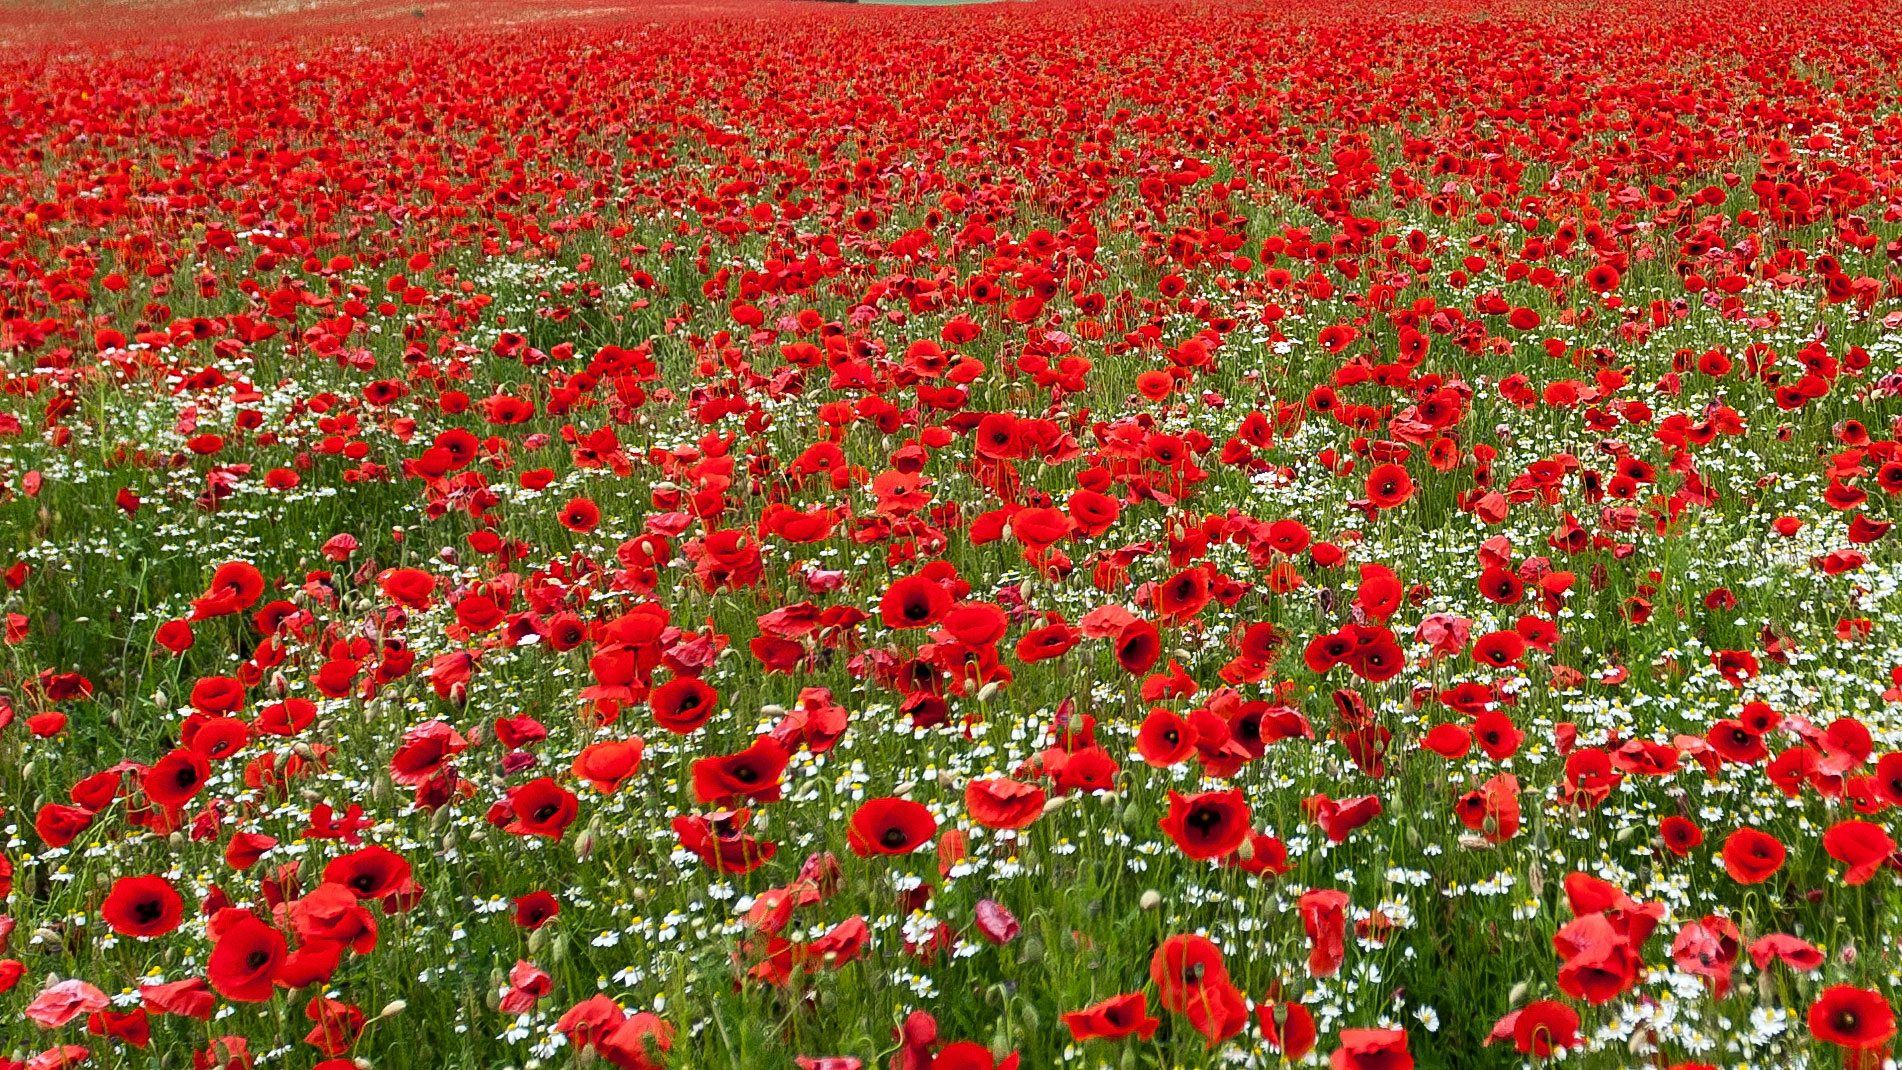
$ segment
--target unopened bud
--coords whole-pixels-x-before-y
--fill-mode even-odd
[[[1162,903],[1162,896],[1158,890],[1151,888],[1144,891],[1139,898],[1139,908],[1144,911],[1153,911],[1159,909]]]

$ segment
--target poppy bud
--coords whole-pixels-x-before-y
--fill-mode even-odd
[[[288,695],[290,687],[287,677],[279,670],[274,670],[269,682],[269,688],[272,695],[277,698],[282,699]]]
[[[989,703],[1002,688],[1001,682],[993,681],[982,686],[977,693],[977,698],[980,703]]]
[[[396,999],[386,1004],[379,1013],[376,1020],[382,1020],[392,1018],[402,1013],[407,1007],[406,1000]]]
[[[1158,909],[1162,902],[1162,897],[1158,890],[1152,888],[1144,891],[1139,898],[1139,908],[1144,911],[1153,911]]]
[[[595,851],[598,845],[598,838],[592,825],[577,837],[574,843],[574,849],[577,860],[582,861],[587,861]]]

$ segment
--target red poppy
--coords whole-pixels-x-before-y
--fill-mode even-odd
[[[1836,985],[1825,990],[1808,1010],[1808,1022],[1811,1034],[1818,1039],[1855,1051],[1870,1051],[1882,1047],[1896,1034],[1896,1027],[1892,1009],[1878,992],[1846,985]]]
[[[597,742],[583,748],[573,761],[572,770],[576,776],[586,781],[597,791],[607,794],[615,792],[639,770],[644,751],[644,743],[639,737],[629,739]]]
[[[1024,829],[1041,817],[1047,794],[1042,788],[1003,777],[970,780],[965,791],[966,809],[974,822],[993,829]]]
[[[1185,796],[1173,791],[1169,793],[1169,812],[1158,825],[1187,857],[1200,860],[1220,858],[1235,850],[1250,833],[1251,811],[1240,790],[1206,792]]]
[[[1580,1018],[1576,1011],[1565,1004],[1554,1000],[1539,1000],[1517,1011],[1512,1034],[1515,1047],[1520,1053],[1547,1059],[1560,1050],[1581,1046],[1584,1042],[1578,1033]]]
[[[781,798],[781,779],[790,762],[790,754],[778,741],[769,736],[761,736],[744,750],[735,754],[698,759],[690,766],[695,800],[702,803],[719,802],[734,803],[743,799],[759,802],[775,802]]]
[[[1852,886],[1866,883],[1896,854],[1896,843],[1880,825],[1863,820],[1849,819],[1836,822],[1823,834],[1822,843],[1829,856],[1849,867],[1844,876],[1845,883]]]
[[[1787,853],[1783,844],[1772,835],[1753,828],[1738,828],[1727,837],[1722,850],[1724,865],[1731,878],[1741,884],[1757,884],[1765,882],[1781,868]]]
[[[537,890],[514,900],[514,923],[523,929],[537,929],[560,914],[560,902],[550,893],[544,890]]]
[[[396,893],[410,881],[412,872],[411,864],[400,855],[382,846],[371,845],[334,859],[325,866],[323,873],[324,882],[342,885],[362,900],[381,899]]]
[[[1198,935],[1185,934],[1167,937],[1152,955],[1149,975],[1158,989],[1163,1007],[1173,1013],[1185,1013],[1190,1005],[1201,1001],[1208,989],[1229,987],[1230,982],[1221,951],[1212,941]]]
[[[1330,1070],[1412,1070],[1414,1061],[1408,1049],[1406,1032],[1398,1029],[1342,1029],[1339,1034],[1340,1047],[1331,1055]]]
[[[1159,631],[1151,622],[1138,618],[1125,625],[1117,636],[1115,644],[1115,656],[1118,663],[1127,673],[1138,676],[1150,670],[1159,659],[1162,652],[1162,643]]]
[[[1154,594],[1156,611],[1167,621],[1178,622],[1197,616],[1212,598],[1209,571],[1200,565],[1184,569],[1157,586]]]
[[[649,697],[649,703],[655,722],[663,728],[680,735],[689,734],[704,725],[715,711],[719,697],[714,688],[695,677],[678,677],[655,688]]]
[[[101,918],[116,932],[127,936],[150,937],[161,936],[178,928],[183,919],[183,899],[170,883],[162,877],[154,876],[122,877],[116,880],[100,908]]]
[[[1310,943],[1308,966],[1310,976],[1318,978],[1330,977],[1337,973],[1344,959],[1346,918],[1345,911],[1350,901],[1346,893],[1330,889],[1317,889],[1303,893],[1298,902],[1298,909]]]
[[[425,571],[413,568],[398,568],[387,571],[381,578],[380,586],[385,595],[394,601],[409,608],[420,610],[428,608],[436,586],[436,579]]]
[[[575,497],[565,504],[558,515],[559,522],[569,530],[584,534],[593,531],[599,524],[601,517],[601,510],[591,499],[584,497]]]
[[[188,749],[178,748],[169,753],[154,764],[143,780],[143,789],[148,799],[157,805],[171,809],[182,807],[198,794],[210,774],[209,764],[204,757]]]
[[[1697,825],[1684,817],[1673,815],[1667,817],[1660,822],[1660,834],[1666,848],[1679,857],[1683,857],[1703,843],[1703,833]]]
[[[1375,467],[1369,471],[1365,481],[1365,490],[1367,497],[1376,508],[1391,509],[1402,505],[1412,496],[1414,485],[1409,473],[1402,465],[1395,463],[1385,463]]]
[[[508,808],[514,819],[506,825],[506,831],[518,835],[534,835],[556,840],[561,839],[578,814],[578,801],[575,795],[548,777],[541,777],[510,789],[507,796]]]
[[[244,911],[228,909],[213,919],[215,942],[206,965],[207,977],[212,988],[227,999],[239,1002],[263,1002],[271,997],[278,971],[287,956],[286,940],[281,932]],[[242,915],[226,921],[226,914]]]
[[[1080,533],[1092,537],[1101,536],[1114,527],[1120,515],[1121,505],[1116,499],[1093,490],[1081,489],[1071,493],[1067,504],[1074,523]]]
[[[1171,767],[1185,760],[1196,749],[1198,734],[1188,722],[1165,708],[1157,707],[1152,709],[1143,722],[1137,734],[1137,750],[1147,764],[1160,768]]]
[[[1078,1011],[1065,1013],[1060,1017],[1076,1042],[1092,1039],[1119,1039],[1132,1035],[1145,1042],[1149,1040],[1161,1023],[1159,1019],[1148,1016],[1146,995],[1139,992],[1109,998]]]
[[[848,831],[848,843],[856,854],[863,856],[883,854],[897,855],[909,853],[932,838],[937,828],[937,822],[928,809],[920,803],[895,797],[882,797],[868,800],[859,806],[850,819]]]
[[[885,626],[896,629],[906,629],[928,627],[940,621],[953,605],[952,597],[939,582],[921,574],[899,579],[889,586],[880,601],[880,616]]]
[[[1026,665],[1062,656],[1075,646],[1079,640],[1080,634],[1071,626],[1061,623],[1053,623],[1030,631],[1020,638],[1014,649],[1015,656]]]

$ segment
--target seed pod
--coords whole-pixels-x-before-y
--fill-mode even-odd
[[[1122,810],[1121,820],[1125,829],[1132,831],[1140,830],[1144,819],[1138,803],[1132,802]]]
[[[1029,964],[1040,963],[1044,957],[1044,945],[1041,939],[1033,936],[1024,940],[1018,959],[1019,964]]]

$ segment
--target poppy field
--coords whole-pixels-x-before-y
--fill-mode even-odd
[[[1629,6],[1492,2],[1072,0],[934,8],[783,4],[187,2],[0,13],[0,790],[0,1069],[1037,1070],[1527,1067],[1872,1070],[1890,1063],[1902,986],[1902,553],[1902,12],[1891,5],[1645,0]]]

